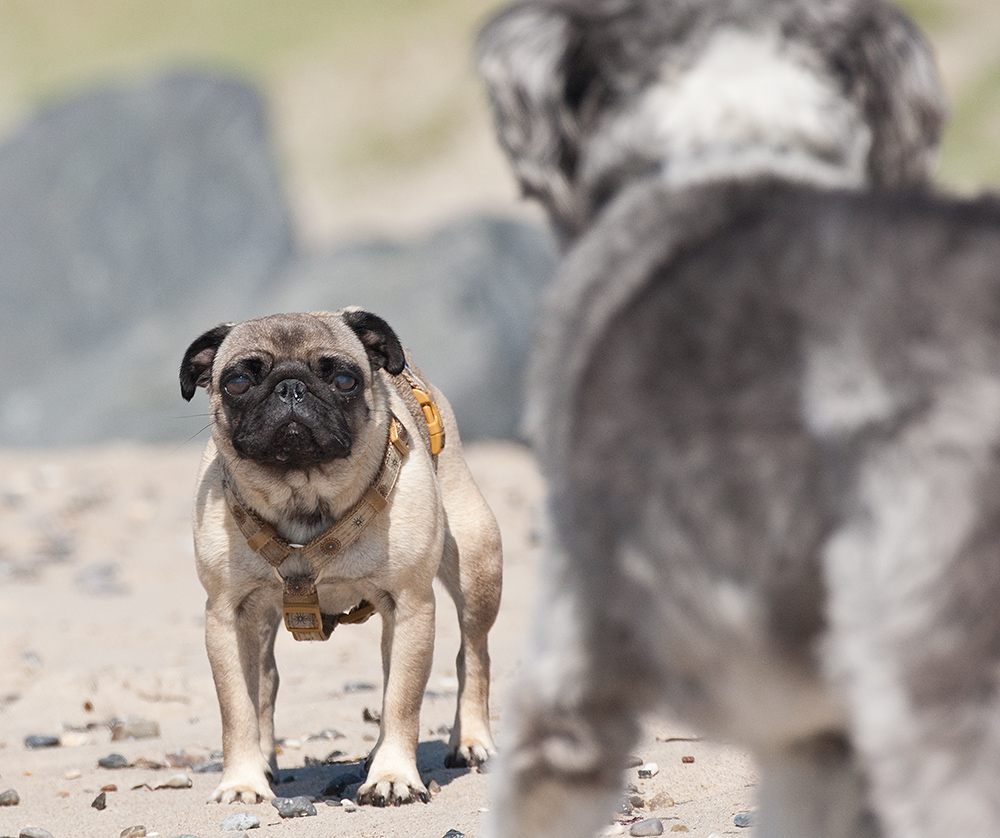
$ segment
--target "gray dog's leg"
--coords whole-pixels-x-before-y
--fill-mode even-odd
[[[614,628],[603,631],[599,619],[582,607],[579,585],[569,582],[562,572],[552,572],[542,593],[544,606],[538,609],[530,653],[525,656],[525,666],[511,695],[513,705],[503,734],[488,833],[493,838],[579,838],[596,834],[609,820],[622,790],[626,758],[639,733],[638,709],[628,687],[636,681],[622,677],[620,657],[615,655]],[[550,555],[549,569],[566,568],[565,557]]]

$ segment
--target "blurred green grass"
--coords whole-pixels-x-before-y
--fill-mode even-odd
[[[326,159],[312,169],[412,168],[446,154],[460,132],[485,120],[482,97],[472,71],[471,46],[477,26],[500,0],[137,0],[0,0],[0,129],[38,107],[106,81],[148,75],[166,66],[192,66],[216,69],[249,79],[261,88],[278,113],[300,79],[335,78],[338,100],[297,102],[296,108],[337,108],[347,136],[314,144],[313,154]],[[962,186],[1000,179],[1000,34],[985,26],[977,30],[977,10],[990,8],[1000,0],[902,0],[901,5],[945,48],[962,50],[964,40],[980,38],[982,59],[952,92],[952,115],[942,148],[941,179]],[[417,93],[421,80],[407,77],[424,72],[424,91]]]

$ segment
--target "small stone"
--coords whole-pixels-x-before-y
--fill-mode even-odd
[[[357,804],[353,801],[349,799],[345,798],[340,801],[340,804],[343,809],[348,812],[354,812],[358,810]]]
[[[98,766],[107,769],[115,769],[126,768],[130,766],[130,762],[121,754],[114,753],[102,758],[98,762]]]
[[[432,779],[427,785],[428,793],[432,795],[436,795],[441,791],[441,787],[436,780]]]
[[[678,833],[686,833],[690,831],[687,826],[680,824],[676,824],[671,827],[671,832]]]
[[[247,813],[236,813],[225,818],[222,822],[221,827],[221,831],[239,831],[257,828],[260,826],[260,819],[255,815]]]
[[[186,788],[190,788],[193,784],[191,778],[186,774],[181,773],[173,776],[166,780],[165,782],[155,786],[155,790],[166,788],[175,788],[179,789]]]
[[[91,807],[101,811],[106,808],[106,792],[103,791],[97,795],[97,796],[91,804]]]
[[[344,685],[344,693],[366,692],[373,691],[377,688],[375,684],[368,682],[349,682]]]
[[[634,755],[630,755],[627,757],[626,766],[628,768],[637,768],[643,765],[644,761],[641,757]]]
[[[633,808],[645,808],[645,801],[641,796],[637,795],[631,795],[628,799],[629,804]]]
[[[465,834],[455,829],[449,829],[441,838],[465,838]]]
[[[653,777],[658,773],[659,769],[657,764],[653,762],[645,764],[638,769],[638,777],[641,779],[649,779]]]
[[[120,834],[120,838],[145,838],[147,831],[145,826],[141,825],[136,825],[134,826],[128,827],[122,830]]]
[[[115,721],[112,727],[112,741],[121,741],[131,739],[140,739],[155,738],[160,736],[160,728],[158,722],[137,717],[129,717],[125,719]]]
[[[658,792],[649,802],[649,809],[654,810],[673,807],[675,803],[674,799],[668,794],[665,792]]]
[[[615,836],[624,834],[625,830],[624,825],[618,822],[615,822],[604,828],[601,834],[604,836]]]
[[[362,718],[364,722],[376,724],[380,724],[381,720],[380,711],[374,711],[367,707],[365,707],[362,714]]]
[[[28,735],[24,741],[25,747],[29,749],[39,749],[59,746],[60,742],[59,737],[44,735],[36,735]]]
[[[644,836],[659,836],[663,834],[664,830],[662,821],[658,818],[648,818],[632,824],[629,830],[629,834],[637,838]]]
[[[59,738],[59,744],[63,747],[79,747],[95,743],[93,737],[87,733],[80,731],[71,731],[62,734]]]
[[[19,834],[19,838],[54,838],[54,836],[48,831],[41,827],[27,826],[20,830]]]
[[[18,792],[13,789],[8,789],[0,793],[0,806],[6,807],[9,806],[15,806],[19,804],[20,800]]]
[[[681,757],[681,762],[684,764],[693,764],[695,761],[695,757],[691,755],[686,755]]]
[[[317,815],[317,811],[312,803],[306,796],[298,796],[291,798],[277,797],[272,799],[271,803],[282,818],[293,818],[313,816]]]
[[[118,790],[117,785],[113,784],[108,784],[101,787],[100,791],[105,792],[115,792]]]
[[[737,814],[734,818],[734,823],[736,827],[745,828],[755,825],[756,821],[756,812],[744,812]]]
[[[68,780],[74,780],[79,778],[82,776],[82,772],[78,769],[74,769],[68,771],[63,774],[63,779]]]

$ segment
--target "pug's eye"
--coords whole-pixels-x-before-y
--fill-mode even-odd
[[[350,393],[356,390],[359,383],[357,378],[353,375],[349,373],[338,373],[332,380],[332,384],[337,391],[345,394]]]
[[[233,396],[237,396],[245,394],[252,387],[252,380],[246,375],[236,375],[226,381],[223,387],[226,393]]]

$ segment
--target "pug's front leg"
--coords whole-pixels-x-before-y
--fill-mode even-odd
[[[209,600],[206,609],[206,644],[221,712],[223,752],[223,777],[209,801],[250,804],[265,801],[274,797],[268,777],[272,755],[263,753],[261,747],[260,699],[261,689],[262,636],[269,634],[261,631],[260,619],[266,619],[266,615],[249,598],[241,603],[233,603],[223,599]],[[270,713],[273,707],[264,708]]]
[[[368,775],[357,796],[358,802],[379,806],[398,805],[419,800],[427,803],[430,795],[421,780],[416,765],[416,752],[419,730],[419,713],[432,662],[434,638],[435,604],[433,591],[428,581],[426,588],[417,592],[407,591],[396,599],[394,606],[382,614],[383,623],[382,646],[384,685],[380,737],[369,759]]]

